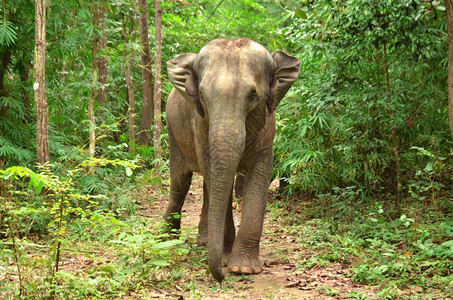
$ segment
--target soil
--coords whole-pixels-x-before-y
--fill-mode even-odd
[[[264,230],[260,246],[260,258],[264,267],[262,274],[250,276],[239,276],[228,273],[226,277],[235,276],[240,277],[226,289],[214,289],[217,284],[214,280],[198,283],[197,289],[202,294],[198,296],[202,299],[347,299],[351,293],[359,294],[363,297],[374,298],[377,291],[376,287],[356,284],[347,276],[349,267],[338,263],[334,263],[324,267],[319,266],[301,271],[296,268],[299,259],[308,258],[313,254],[310,250],[301,248],[292,237],[283,234],[280,225],[265,219]],[[185,201],[181,220],[183,229],[193,228],[190,232],[196,233],[202,206],[202,177],[194,177],[191,188]],[[159,197],[158,201],[153,202],[152,206],[144,209],[141,214],[160,218],[166,207],[167,197]],[[160,291],[154,291],[156,297],[175,297],[181,299],[194,299],[193,295],[180,291],[176,293]],[[236,227],[240,227],[240,205],[235,210],[234,215]],[[271,184],[271,190],[275,189],[276,181]],[[227,268],[223,271],[227,273]]]

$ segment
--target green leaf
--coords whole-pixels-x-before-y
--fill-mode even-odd
[[[152,259],[147,262],[150,264],[156,266],[169,266],[170,264],[170,263],[163,259]]]
[[[4,23],[0,26],[0,45],[5,45],[9,47],[15,43],[17,39],[17,29],[11,22],[4,20],[0,20],[0,23]]]
[[[36,195],[39,195],[41,192],[44,186],[44,181],[42,180],[38,182],[40,183],[35,187],[35,191]]]
[[[307,14],[304,10],[300,9],[297,9],[295,12],[296,16],[302,19],[306,19],[307,18]]]
[[[29,187],[36,187],[38,186],[38,182],[34,173],[30,172],[29,174],[30,178]]]
[[[130,167],[126,167],[125,169],[127,177],[128,176],[129,177],[133,175],[133,173]]]
[[[169,241],[165,241],[157,243],[151,248],[156,249],[165,249],[170,248],[176,245],[179,245],[183,243],[183,241],[177,240],[167,240]]]
[[[450,241],[443,242],[442,245],[443,246],[449,247],[453,247],[453,240],[448,240]]]
[[[428,171],[432,171],[433,169],[433,164],[432,162],[428,162],[424,170],[430,172]]]

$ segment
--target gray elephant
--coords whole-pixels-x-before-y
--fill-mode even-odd
[[[259,246],[273,162],[273,140],[275,132],[275,110],[280,101],[295,81],[299,73],[300,60],[281,51],[276,51],[271,55],[262,45],[249,39],[242,38],[237,40],[216,39],[206,44],[198,54],[187,53],[167,62],[168,75],[174,87],[169,96],[166,109],[167,123],[170,145],[170,194],[168,206],[164,216],[172,229],[180,229],[180,218],[175,216],[180,213],[190,185],[193,172],[200,172],[203,176],[203,205],[199,227],[199,244],[207,244],[208,262],[211,273],[218,282],[222,282],[225,276],[221,266],[228,266],[231,273],[256,274],[262,271],[259,255]],[[245,175],[241,223],[236,237],[232,211],[232,193],[234,178],[238,171]]]

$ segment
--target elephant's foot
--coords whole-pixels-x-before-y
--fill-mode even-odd
[[[228,266],[229,256],[230,258],[230,253],[223,253],[222,258],[222,267],[226,267]]]
[[[197,244],[200,246],[206,246],[208,241],[207,235],[201,235],[197,237]]]
[[[251,258],[245,257],[231,257],[228,261],[228,267],[230,272],[236,274],[258,274],[262,272],[262,269],[261,264],[258,258],[258,257]]]
[[[164,227],[164,231],[169,234],[170,237],[174,238],[178,238],[180,234],[181,225],[180,220],[175,219],[170,216],[163,219],[166,221],[166,225]]]
[[[198,227],[198,231],[197,244],[200,246],[206,246],[208,241],[208,234],[207,217],[205,217],[202,213]]]

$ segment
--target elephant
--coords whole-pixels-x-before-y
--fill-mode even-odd
[[[276,50],[272,55],[259,43],[247,38],[233,39],[214,39],[201,48],[198,54],[192,53],[184,53],[167,62],[167,69],[170,81],[174,87],[169,95],[166,107],[167,130],[169,138],[170,192],[168,204],[164,217],[171,230],[180,228],[180,215],[185,198],[190,186],[193,172],[201,173],[203,177],[203,205],[199,225],[199,234],[198,243],[207,246],[207,255],[209,268],[214,279],[221,283],[225,276],[221,266],[228,266],[229,272],[239,274],[258,274],[263,270],[259,258],[259,247],[273,163],[273,140],[275,133],[275,109],[299,75],[300,60],[282,51]],[[239,172],[245,175],[242,210],[240,227],[236,235],[232,210],[232,196],[234,177]]]

